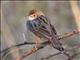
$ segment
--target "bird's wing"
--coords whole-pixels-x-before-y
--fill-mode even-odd
[[[40,25],[42,26],[40,28],[44,31],[48,32],[49,35],[50,33],[51,28],[53,32],[56,36],[57,33],[53,25],[52,26],[48,18],[44,16],[41,16],[37,19],[42,23]],[[49,27],[49,25],[50,25],[50,26]]]
[[[40,38],[44,38],[49,39],[50,35],[51,34],[47,31],[48,30],[43,27],[42,29],[41,25],[42,26],[41,22],[37,19],[36,20],[30,21],[28,20],[26,24],[27,27],[29,31],[33,32],[34,34]]]
[[[39,16],[39,20],[43,23],[41,23],[40,33],[41,32],[45,34],[50,36],[52,38],[48,40],[52,41],[51,42],[53,46],[54,47],[59,50],[61,51],[64,50],[62,46],[62,45],[58,39],[58,37],[56,37],[56,31],[53,25],[52,26],[50,22],[45,16],[41,16],[40,18]],[[47,34],[47,32],[48,32],[48,33]]]
[[[52,44],[53,47],[61,51],[63,50],[62,44],[60,43],[56,36],[56,29],[55,31],[54,26],[52,26],[49,20],[44,16],[41,16],[39,17],[35,20],[32,21],[27,24],[29,27],[28,27],[30,30],[32,32],[37,36],[40,38],[48,38],[48,39]]]

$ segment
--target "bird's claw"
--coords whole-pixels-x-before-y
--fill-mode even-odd
[[[38,50],[37,46],[35,46],[35,49]]]

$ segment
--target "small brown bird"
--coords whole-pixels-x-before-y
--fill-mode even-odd
[[[45,39],[49,40],[54,48],[60,51],[64,51],[64,47],[63,49],[62,45],[58,39],[58,37],[56,37],[57,33],[54,27],[50,22],[50,20],[42,13],[43,12],[35,9],[34,9],[30,11],[28,15],[28,17],[27,24],[26,24],[28,29],[33,33],[37,36],[36,37],[43,39]]]

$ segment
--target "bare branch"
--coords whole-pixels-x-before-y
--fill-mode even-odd
[[[48,59],[52,57],[57,55],[62,54],[61,50],[60,52],[50,55],[44,58],[41,58],[41,60]]]
[[[5,54],[6,55],[9,51],[9,49],[14,49],[14,47],[20,47],[25,45],[29,45],[36,44],[35,42],[23,42],[25,43],[18,44],[8,48],[3,50],[4,51],[0,51],[0,53],[1,53],[5,52],[3,56],[3,58]],[[59,39],[60,40],[67,38],[76,34],[79,34],[80,32],[80,31],[76,30],[73,31],[69,33],[64,33],[62,37],[60,34]],[[45,46],[51,43],[48,41],[44,41],[46,42],[38,43],[38,44],[42,45],[40,46]],[[80,45],[77,46],[80,48]],[[32,54],[31,52],[30,54]],[[33,49],[33,48],[32,47],[32,49]],[[37,49],[38,51],[38,48]],[[31,51],[32,51],[32,50],[31,49]]]
[[[60,40],[67,38],[76,34],[79,34],[80,32],[80,31],[76,30],[73,31],[69,33],[64,33],[63,36],[59,36],[58,40],[59,39]],[[36,44],[35,42],[23,42],[25,43],[18,44],[5,49],[2,51],[0,51],[0,53],[3,52],[7,51],[7,50],[12,48],[21,46],[25,45],[29,45]],[[42,45],[49,44],[51,43],[48,41],[44,41],[46,42],[38,43],[39,44],[44,44]]]
[[[69,33],[64,33],[64,35],[63,36],[59,38],[59,40],[67,38],[72,36],[76,34],[79,34],[80,32],[79,30],[75,30]]]
[[[48,59],[55,56],[60,54],[64,54],[67,55],[65,52],[69,51],[69,50],[76,49],[80,48],[80,44],[77,45],[69,49],[64,51],[64,52],[62,52],[61,51],[57,53],[54,54],[52,54],[44,58],[42,58],[41,60]],[[74,54],[72,56],[68,56],[68,59],[67,60],[71,60],[74,58],[78,55],[80,54],[80,52]],[[69,55],[69,54],[68,55]]]
[[[46,46],[37,46],[36,48],[34,47],[29,51],[25,52],[21,57],[20,55],[17,59],[16,57],[16,60],[21,60],[26,57],[32,54],[33,53],[34,53],[39,50],[45,47]]]
[[[24,58],[30,55],[33,53],[36,52],[36,51],[39,50],[39,47],[37,47],[37,50],[36,50],[36,48],[33,47],[29,52],[26,52],[22,56],[19,56],[16,60],[22,60]],[[61,39],[66,38],[72,36],[72,35],[80,33],[78,30],[76,30],[70,33],[64,34],[64,36],[59,38],[60,41]],[[51,55],[47,57],[42,59],[47,59],[53,56],[58,55],[58,54],[61,54],[61,52],[57,53],[57,54]],[[49,41],[47,41],[46,43],[49,43]],[[68,59],[73,60],[71,58]],[[45,43],[45,42],[44,42]],[[43,43],[42,43],[43,44]]]
[[[76,56],[80,54],[80,52],[74,54],[69,58],[67,59],[70,60],[71,57],[72,59],[76,57]]]

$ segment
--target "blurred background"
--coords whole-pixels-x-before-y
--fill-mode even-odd
[[[60,35],[61,35],[67,32],[70,32],[76,29],[77,29],[77,22],[76,24],[75,19],[72,12],[71,6],[69,1],[59,1],[61,2],[57,1],[2,1],[1,4],[1,51],[6,48],[10,47],[16,44],[22,43],[26,41],[30,42],[34,41],[34,35],[30,32],[28,31],[26,27],[26,23],[27,19],[25,19],[25,16],[27,16],[28,12],[33,9],[38,9],[42,11],[43,11],[43,12],[51,21],[51,22],[54,26],[59,36]],[[58,52],[57,50],[48,45],[49,46],[47,46],[44,48],[31,55],[24,59],[22,60],[39,60],[43,57],[45,57],[51,54]],[[22,46],[21,45],[20,50],[16,51],[15,49],[18,47],[14,48],[15,51],[13,53],[7,54],[4,58],[4,60],[15,60],[16,57],[19,56],[26,51],[30,50],[34,45],[24,45],[26,46]],[[66,39],[61,41],[65,49],[71,48],[72,47],[76,45],[76,44],[80,44],[80,34],[76,34],[78,35],[75,35]],[[56,56],[52,57],[49,59],[47,60],[66,60],[67,58],[67,57],[61,54],[61,55]],[[73,50],[68,51],[72,54],[77,53],[75,52],[80,52],[80,49],[71,49]],[[80,60],[80,55],[79,55],[73,60]],[[78,2],[78,5],[80,9],[80,2]],[[11,51],[10,49],[9,51]]]

